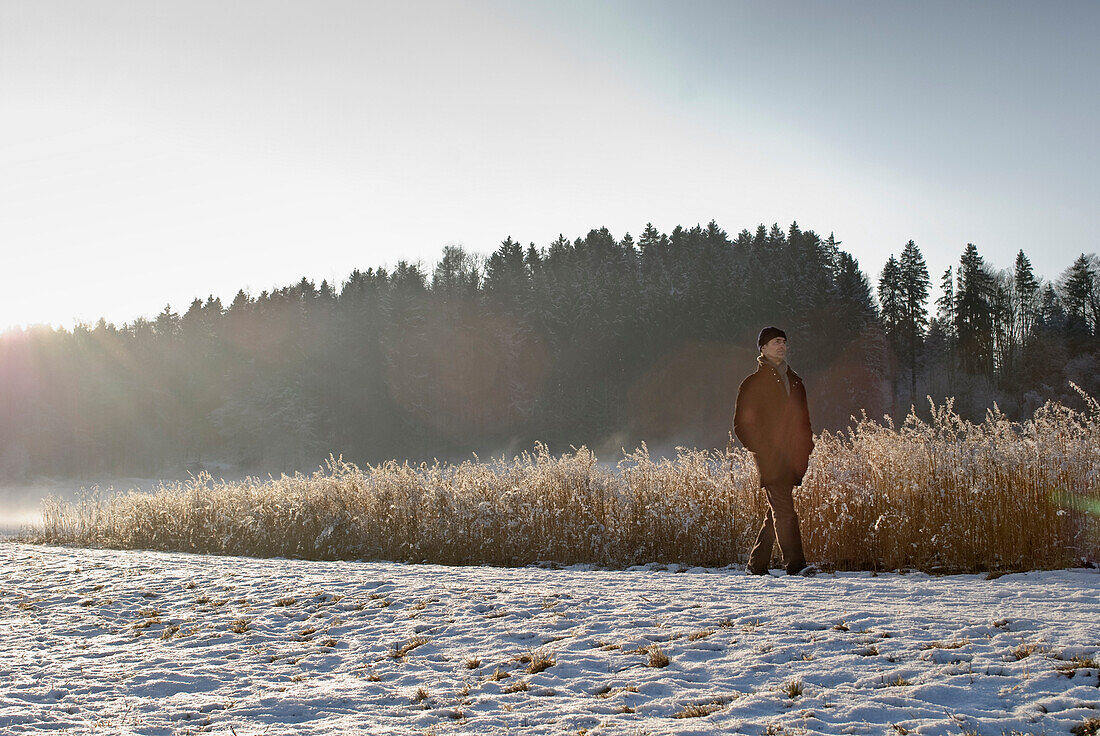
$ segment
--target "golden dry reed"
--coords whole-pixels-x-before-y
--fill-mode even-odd
[[[78,502],[45,501],[43,525],[29,537],[37,542],[259,556],[399,560],[434,563],[519,565],[540,561],[624,566],[658,561],[715,567],[744,561],[762,517],[765,503],[751,456],[745,450],[707,451],[680,449],[674,459],[652,459],[644,445],[613,467],[601,465],[587,448],[555,457],[539,444],[533,451],[505,461],[410,465],[392,461],[362,469],[334,457],[314,474],[225,482],[204,474],[145,493],[87,494]],[[1100,557],[1100,404],[1083,393],[1085,411],[1049,402],[1024,423],[1011,422],[994,407],[980,425],[961,419],[948,403],[934,406],[928,423],[911,413],[899,427],[861,417],[845,432],[820,434],[806,480],[796,496],[808,558],[844,569],[1009,570],[1071,566]]]

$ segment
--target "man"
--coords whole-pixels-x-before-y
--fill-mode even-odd
[[[762,329],[758,337],[758,369],[740,384],[734,414],[734,434],[752,452],[759,471],[761,485],[766,491],[768,507],[763,524],[749,557],[748,572],[758,575],[767,575],[774,540],[778,540],[787,574],[814,575],[820,570],[806,565],[798,519],[793,502],[793,488],[801,484],[814,446],[805,389],[802,379],[786,364],[787,342],[784,331],[772,326]]]

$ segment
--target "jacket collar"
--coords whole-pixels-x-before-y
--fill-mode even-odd
[[[771,362],[761,354],[757,358],[759,366],[762,368],[770,368],[779,372],[786,372],[789,370],[789,366],[785,360],[777,366]]]
[[[798,377],[798,375],[789,365],[786,360],[777,367],[768,360],[762,355],[762,354],[757,357],[759,367],[758,370],[770,369],[776,371],[777,373],[781,371],[786,374]]]

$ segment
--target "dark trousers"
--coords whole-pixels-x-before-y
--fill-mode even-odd
[[[793,485],[786,483],[765,485],[768,503],[768,507],[763,524],[750,554],[748,568],[752,572],[761,574],[767,571],[771,557],[774,539],[778,541],[787,573],[796,574],[806,566],[798,519],[793,502]]]

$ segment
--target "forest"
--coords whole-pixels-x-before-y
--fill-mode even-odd
[[[1029,416],[1048,399],[1080,404],[1070,380],[1095,397],[1100,384],[1100,260],[1083,252],[1052,282],[1037,275],[1022,250],[1010,268],[998,270],[967,243],[956,265],[937,278],[943,296],[931,302],[932,279],[918,246],[912,240],[887,259],[874,283],[834,236],[764,224],[731,237],[714,222],[662,233],[649,224],[637,239],[600,229],[541,247],[507,238],[487,257],[448,245],[432,269],[410,262],[353,271],[341,285],[302,281],[255,295],[240,290],[228,305],[213,296],[119,326],[102,321],[65,330],[41,325],[0,334],[0,478],[95,477],[107,474],[151,474],[218,463],[275,473],[314,468],[330,453],[359,464],[519,452],[541,442],[557,453],[583,445],[614,453],[621,448],[726,447],[738,382],[754,368],[756,334],[763,325],[779,325],[790,336],[790,364],[807,382],[815,431],[843,428],[864,413],[873,419],[929,413],[928,395],[941,404],[950,397],[959,415],[979,421],[994,404],[1008,417]]]

